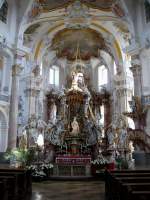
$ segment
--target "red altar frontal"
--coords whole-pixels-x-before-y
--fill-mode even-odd
[[[54,171],[54,176],[58,176],[67,177],[65,176],[74,177],[90,177],[91,175],[91,156],[89,155],[59,155],[56,157]]]
[[[56,164],[66,164],[70,165],[71,164],[76,165],[80,165],[78,164],[83,165],[90,164],[91,162],[91,157],[90,155],[84,156],[86,155],[79,155],[81,156],[75,155],[69,155],[71,156],[67,155],[60,155],[56,157]]]

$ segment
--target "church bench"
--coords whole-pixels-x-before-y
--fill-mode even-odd
[[[106,171],[105,173],[106,177],[105,182],[105,196],[106,200],[128,200],[131,195],[132,192],[136,190],[136,192],[141,185],[141,190],[145,191],[144,186],[149,190],[150,182],[150,176],[144,176],[143,178],[141,170],[136,173],[137,171],[136,172],[132,170],[132,174],[133,172],[134,174],[132,177],[131,171],[127,175],[127,172],[123,172],[122,175],[123,176],[118,176],[121,175],[120,170],[119,173],[110,172]],[[143,193],[141,197],[142,199],[143,197]],[[131,199],[133,200],[133,194]],[[143,174],[146,173],[144,170]],[[138,176],[138,172],[139,174],[141,176]],[[124,176],[123,173],[125,174]]]
[[[130,183],[134,182],[132,183],[140,182],[138,183],[143,182],[141,183],[145,182],[143,183],[147,182],[145,183],[149,182],[150,184],[150,177],[140,177],[136,176],[138,177],[113,177],[119,182],[127,183],[125,182]]]
[[[138,190],[138,187],[139,189],[141,185],[141,190],[145,190],[144,186],[147,185],[147,186],[150,190],[150,177],[124,177],[120,178],[116,177],[115,180],[116,182],[112,187],[113,192],[111,193],[115,193],[117,194],[118,192],[118,195],[122,195],[122,199],[123,198],[128,194],[130,190]],[[124,198],[127,199],[129,198]],[[148,184],[145,184],[146,183]]]
[[[150,200],[150,191],[146,191],[142,190],[144,191],[132,191],[129,197],[129,200]]]
[[[136,176],[141,177],[150,177],[150,173],[113,173],[113,176],[120,177],[138,177]]]
[[[17,195],[20,195],[21,193],[22,196],[25,195],[26,191],[26,187],[27,183],[25,182],[27,182],[26,177],[26,173],[22,172],[17,172],[13,173],[15,172],[9,172],[11,171],[7,172],[6,172],[2,171],[4,172],[0,172],[0,177],[3,176],[14,176],[16,180],[17,188],[17,193],[16,191]]]
[[[120,190],[120,199],[123,200],[149,200],[150,198],[150,183],[122,183],[121,186],[122,188]]]
[[[122,185],[125,187],[127,187],[128,191],[132,190],[136,191],[140,191],[145,190],[146,191],[150,191],[150,183],[123,183]]]
[[[2,173],[6,173],[12,175],[10,174],[18,175],[18,179],[19,185],[20,186],[19,191],[22,190],[22,195],[23,193],[27,194],[31,194],[32,192],[32,179],[31,172],[27,170],[23,169],[11,168],[0,168],[0,174]]]
[[[6,176],[2,175],[4,176],[1,175],[0,177],[0,181],[4,183],[6,183],[6,188],[5,188],[8,193],[7,196],[8,194],[8,199],[15,200],[15,198],[17,194],[17,181],[15,176]]]
[[[8,200],[8,193],[6,185],[6,181],[0,181],[0,199],[3,200]]]
[[[111,171],[111,174],[120,173],[118,174],[127,173],[150,173],[150,170],[145,169],[147,170],[131,170],[125,169],[127,170],[117,170]]]
[[[12,170],[8,169],[4,170],[6,169],[1,170],[0,168],[0,179],[1,181],[2,177],[6,179],[8,182],[9,177],[13,177],[14,179],[14,184],[13,182],[10,187],[10,184],[8,184],[9,186],[8,190],[10,195],[10,190],[11,192],[15,198],[21,200],[19,199],[23,199],[26,195],[30,195],[32,192],[32,180],[30,172],[25,170]],[[14,190],[13,188],[14,186]]]

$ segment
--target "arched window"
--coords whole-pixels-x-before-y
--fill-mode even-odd
[[[145,8],[145,12],[146,20],[147,23],[150,22],[150,2],[147,0],[145,0],[144,4]]]
[[[56,86],[59,86],[59,67],[54,65],[55,66],[52,66],[49,70],[49,84]]]
[[[3,1],[5,2],[3,3],[1,8],[0,9],[0,19],[2,22],[7,23],[7,17],[8,9],[8,5],[7,1]]]
[[[108,82],[108,72],[107,68],[103,65],[101,66],[99,66],[98,69],[98,85],[99,89],[103,86],[105,86]]]
[[[0,152],[5,152],[7,147],[7,125],[6,120],[4,115],[0,110]]]

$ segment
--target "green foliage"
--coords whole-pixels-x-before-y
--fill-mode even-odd
[[[23,149],[18,148],[10,150],[5,153],[5,159],[12,161],[20,162],[22,165],[23,166],[25,167],[29,162],[29,160],[30,162],[32,158],[32,154],[31,151],[30,151],[26,149]]]
[[[123,159],[125,158],[119,157],[117,159],[116,157],[117,168],[120,169],[128,169],[129,168],[127,160]]]

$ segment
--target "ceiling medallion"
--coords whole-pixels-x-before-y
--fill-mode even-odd
[[[86,5],[81,3],[80,0],[78,0],[74,1],[71,5],[69,5],[66,9],[67,14],[65,20],[66,28],[70,28],[77,29],[85,28],[89,27],[90,23],[90,20],[91,18],[89,14],[89,9]]]

